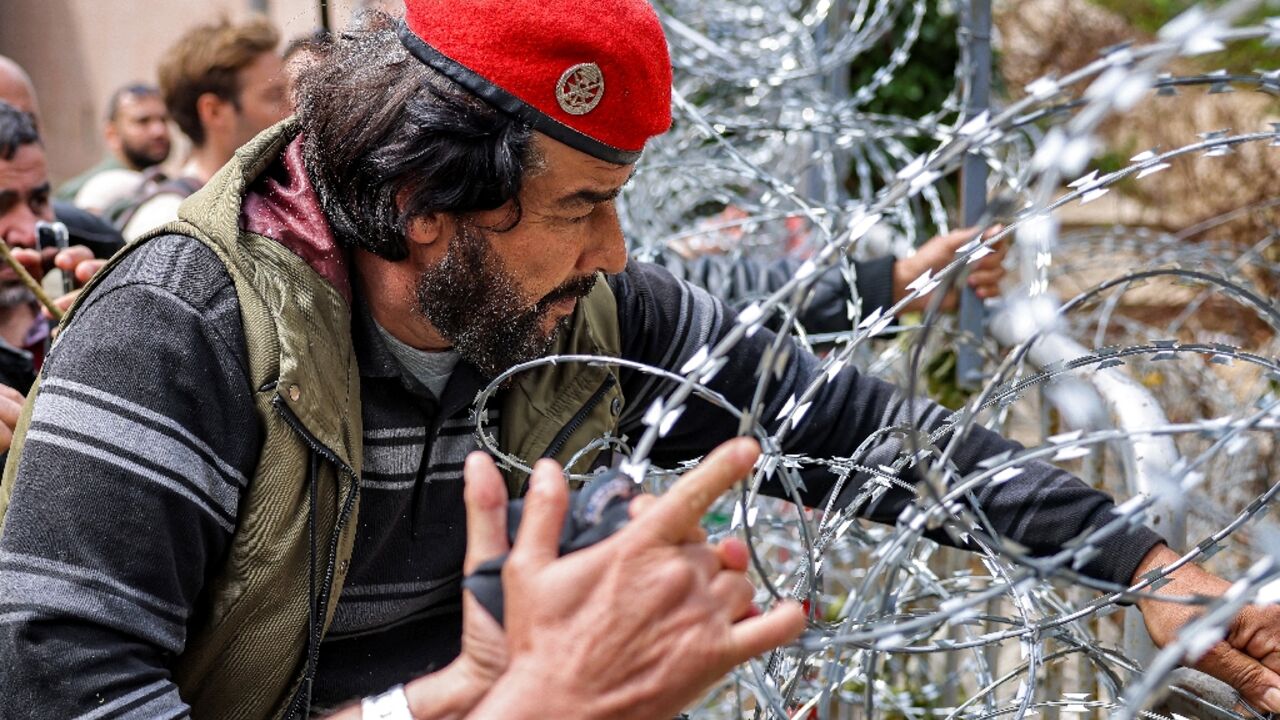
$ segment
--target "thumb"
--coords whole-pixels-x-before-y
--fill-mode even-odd
[[[1225,641],[1219,641],[1195,664],[1196,668],[1233,686],[1245,700],[1255,707],[1270,712],[1280,712],[1280,676],[1263,665],[1258,661],[1233,647]]]
[[[467,540],[463,573],[470,574],[480,564],[506,553],[509,548],[506,526],[507,522],[507,494],[504,479],[489,454],[476,451],[467,456],[464,467],[464,500],[466,508],[466,528]]]

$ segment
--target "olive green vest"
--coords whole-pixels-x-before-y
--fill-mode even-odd
[[[322,625],[327,631],[343,587],[355,543],[363,451],[360,377],[351,340],[351,311],[344,297],[296,254],[272,239],[240,230],[241,203],[247,188],[279,156],[298,130],[287,120],[249,142],[204,188],[181,205],[179,221],[156,231],[119,254],[83,293],[89,296],[105,274],[147,239],[174,232],[194,237],[214,251],[226,267],[238,295],[255,404],[265,433],[256,470],[243,496],[229,557],[206,592],[188,633],[186,648],[173,664],[173,677],[196,718],[268,718],[285,716],[300,686],[305,664],[309,618],[311,478],[315,479],[315,580],[318,598],[328,598]],[[615,429],[623,402],[612,367],[558,362],[521,375],[504,395],[499,432],[500,448],[532,464],[554,441],[561,446],[555,456],[562,464],[593,439]],[[616,301],[603,281],[576,309],[571,328],[560,335],[553,353],[619,356],[620,346]],[[23,411],[0,488],[0,521],[7,509],[38,384]],[[518,488],[523,478],[508,474],[509,487]],[[588,465],[597,453],[587,452],[578,460]],[[63,323],[74,323],[77,304]]]

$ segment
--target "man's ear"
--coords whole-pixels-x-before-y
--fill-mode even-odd
[[[222,99],[212,92],[205,92],[198,97],[196,103],[196,113],[201,124],[206,130],[206,136],[208,129],[219,128],[225,125],[227,117],[231,114],[233,107],[231,103]]]
[[[107,122],[104,128],[104,139],[109,149],[116,153],[120,153],[120,142],[118,133],[114,122]]]
[[[408,220],[405,229],[406,240],[410,243],[424,249],[437,243],[446,236],[445,233],[451,231],[451,219],[446,213],[435,212],[416,216]],[[404,187],[397,192],[395,200],[397,208],[402,212],[409,202],[412,189]]]
[[[406,236],[408,242],[425,248],[436,244],[445,238],[448,230],[449,221],[445,213],[430,213],[425,215],[418,216],[409,220]]]

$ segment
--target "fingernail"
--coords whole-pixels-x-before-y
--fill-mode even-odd
[[[1262,700],[1265,709],[1271,712],[1280,712],[1280,688],[1273,687],[1268,689],[1263,695]]]

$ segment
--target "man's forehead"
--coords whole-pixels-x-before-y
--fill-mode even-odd
[[[11,191],[28,192],[48,184],[47,169],[43,149],[37,144],[29,144],[18,147],[11,159],[0,158],[0,191]]]
[[[20,110],[33,115],[37,114],[36,100],[33,87],[28,76],[17,64],[7,58],[0,56],[0,100],[4,100]]]
[[[549,195],[548,200],[555,202],[576,200],[591,201],[589,196],[610,194],[627,183],[635,171],[635,165],[618,165],[593,157],[539,133],[535,133],[533,142],[538,158],[538,166],[532,169],[531,181]]]
[[[120,98],[119,110],[123,113],[138,116],[166,112],[163,100],[156,94],[127,94]]]

